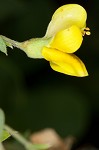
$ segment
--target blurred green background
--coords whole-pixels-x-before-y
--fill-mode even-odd
[[[98,142],[97,138],[99,135],[99,21],[98,17],[99,11],[99,1],[95,0],[94,1],[84,0],[40,0],[0,0],[0,34],[4,35],[10,38],[19,41],[23,41],[35,37],[42,37],[45,33],[48,24],[55,10],[62,5],[70,3],[76,3],[80,4],[86,8],[88,14],[88,18],[87,23],[91,30],[91,36],[84,37],[83,44],[79,51],[76,52],[77,54],[85,63],[89,73],[89,76],[84,78],[78,78],[69,76],[62,74],[56,72],[51,69],[48,62],[44,60],[32,59],[28,58],[26,54],[15,48],[12,50],[8,48],[8,56],[0,52],[0,106],[5,112],[6,118],[6,122],[14,128],[20,132],[24,132],[29,129],[31,131],[37,131],[44,128],[49,127],[53,128],[63,137],[70,135],[76,136],[79,141],[88,142],[98,147]]]

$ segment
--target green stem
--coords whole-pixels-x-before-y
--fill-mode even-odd
[[[13,40],[2,35],[0,35],[6,43],[11,44],[11,45],[20,49],[21,49],[21,43]]]
[[[28,150],[31,149],[32,150],[36,150],[33,146],[33,144],[28,141],[18,132],[13,129],[7,125],[4,126],[5,130],[6,130],[18,141]]]
[[[0,35],[5,42],[7,46],[11,47],[12,49],[13,47],[13,46],[18,48],[25,52],[26,53],[28,57],[33,58],[43,58],[42,53],[42,51],[43,47],[48,45],[51,40],[51,38],[43,38],[45,37],[41,38],[33,38],[29,40],[22,42],[18,42],[10,39],[2,35]]]

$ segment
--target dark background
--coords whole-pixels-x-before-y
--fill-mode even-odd
[[[72,135],[76,137],[78,141],[78,145],[81,144],[89,143],[96,147],[99,147],[98,141],[99,133],[99,6],[99,0],[90,1],[92,0],[35,0],[0,0],[0,34],[4,35],[10,38],[19,41],[23,41],[35,37],[40,37],[44,36],[47,26],[55,10],[62,5],[70,3],[77,3],[83,6],[87,10],[88,16],[87,24],[91,31],[91,36],[86,36],[80,49],[80,50],[75,53],[82,59],[86,66],[90,76],[83,78],[79,78],[73,77],[56,72],[51,69],[48,62],[44,60],[35,59],[31,59],[26,56],[26,54],[15,48],[12,50],[8,47],[8,56],[0,52],[0,106],[5,112],[6,118],[6,122],[14,128],[20,132],[24,132],[29,129],[31,131],[37,131],[44,128],[49,127],[53,128],[63,137],[70,135]]]

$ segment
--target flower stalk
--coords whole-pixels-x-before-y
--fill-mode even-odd
[[[49,45],[48,44],[51,40],[53,38],[33,38],[29,40],[23,42],[19,42],[6,37],[2,35],[0,35],[8,47],[12,48],[12,50],[14,46],[15,47],[23,51],[27,54],[28,57],[33,58],[43,58],[42,54],[42,50],[45,45]]]

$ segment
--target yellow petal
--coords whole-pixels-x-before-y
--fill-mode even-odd
[[[64,52],[69,53],[73,53],[77,50],[78,50],[82,43],[83,38],[82,35],[81,30],[76,26],[74,25],[69,28],[61,31],[57,33],[50,44],[50,47],[55,48]]]
[[[78,57],[73,54],[70,54],[64,53],[55,49],[51,49],[51,48],[44,47],[42,51],[42,54],[45,59],[51,62],[50,63],[50,64],[53,70],[69,75],[81,77],[87,76],[88,74],[88,73],[84,64]]]
[[[52,17],[52,19],[48,26],[47,31],[45,35],[47,37],[51,37],[61,30],[63,30],[73,25],[75,25],[79,27],[81,29],[83,29],[86,25],[87,14],[85,9],[81,6],[77,4],[69,4],[62,6],[56,10]]]

